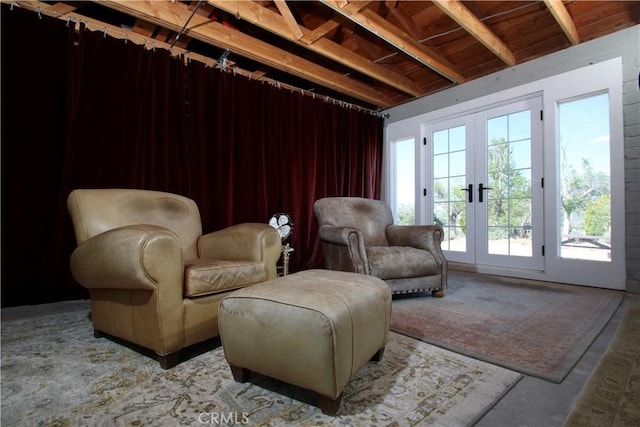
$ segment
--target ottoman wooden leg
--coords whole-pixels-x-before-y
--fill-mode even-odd
[[[157,358],[161,368],[166,370],[170,369],[174,367],[178,364],[180,352],[175,352],[165,355],[157,355]]]
[[[251,371],[247,369],[231,365],[230,364],[230,368],[235,381],[240,383],[244,383],[248,381],[250,377],[251,373]]]
[[[432,296],[436,298],[443,298],[444,296],[444,291],[442,290],[436,290],[432,291]]]
[[[334,416],[337,414],[342,398],[342,393],[336,399],[332,399],[321,395],[317,395],[318,406],[324,414]]]
[[[370,361],[380,362],[379,361],[383,359],[382,358],[384,353],[385,347],[383,346],[371,357]]]

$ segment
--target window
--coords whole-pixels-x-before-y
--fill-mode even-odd
[[[391,206],[396,224],[402,224],[404,225],[415,224],[415,154],[415,138],[407,138],[393,142],[391,153],[393,174],[392,191],[392,201]]]
[[[559,209],[560,239],[560,257],[608,262],[611,257],[611,189],[609,111],[609,98],[607,92],[574,100],[560,102],[558,108],[560,179]]]

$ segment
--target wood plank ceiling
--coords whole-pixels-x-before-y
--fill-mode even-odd
[[[119,0],[87,1],[1,1],[78,23],[82,22],[89,28],[154,47],[170,48],[173,53],[233,72],[373,110],[388,108],[489,74],[637,24],[640,20],[640,1],[549,0],[490,1],[486,0],[355,1],[350,0],[288,1],[212,0],[186,1],[166,0],[144,1]]]

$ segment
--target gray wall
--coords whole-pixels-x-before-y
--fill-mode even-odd
[[[640,87],[640,26],[636,26],[564,50],[443,91],[436,94],[418,99],[384,111],[388,115],[387,124],[402,120],[518,86],[616,57],[622,57],[623,67],[624,149],[625,156],[626,226],[626,265],[627,273],[626,288],[628,292],[640,293]]]

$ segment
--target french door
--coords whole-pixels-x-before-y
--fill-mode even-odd
[[[445,231],[443,250],[450,261],[492,266],[536,270],[543,270],[543,232],[542,125],[541,118],[542,102],[540,96],[451,119],[428,126],[424,133],[431,165],[430,182],[432,197],[427,198],[429,205],[426,210],[433,222],[442,226]]]

